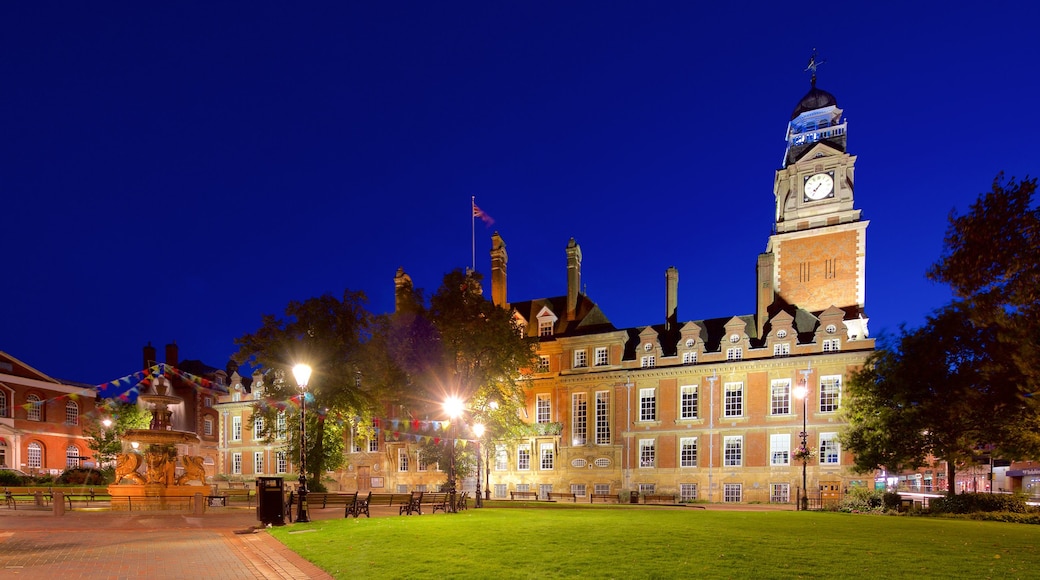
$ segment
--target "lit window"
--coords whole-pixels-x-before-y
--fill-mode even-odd
[[[539,335],[540,337],[553,336],[553,321],[550,319],[540,319],[538,323]]]
[[[529,444],[518,445],[517,454],[517,470],[530,470],[530,466],[531,452]]]
[[[536,372],[545,373],[550,371],[550,360],[549,356],[540,354],[538,364],[536,368]]]
[[[729,417],[739,417],[743,416],[743,383],[738,382],[734,383],[726,383],[724,386],[724,416]]]
[[[742,465],[742,436],[726,436],[724,439],[724,466],[734,466],[738,467]]]
[[[640,421],[652,421],[656,420],[656,393],[654,388],[646,388],[639,391],[640,397]]]
[[[574,350],[574,368],[585,368],[588,366],[587,351],[583,349],[584,350]]]
[[[698,387],[695,385],[685,385],[680,387],[680,419],[687,420],[696,419],[698,416]]]
[[[43,405],[40,398],[36,394],[31,394],[26,397],[26,401],[29,406],[27,412],[27,419],[33,421],[42,421],[42,409]]]
[[[594,364],[597,366],[603,366],[609,364],[608,355],[608,349],[605,347],[600,347],[595,349],[595,355]]]
[[[824,465],[837,465],[840,461],[840,445],[836,433],[820,433],[820,463]]]
[[[841,376],[823,376],[820,380],[820,412],[837,412],[840,406]]]
[[[536,396],[536,423],[549,423],[551,420],[551,400],[549,394],[540,394]]]
[[[610,444],[611,440],[609,417],[609,391],[597,391],[595,395],[596,412],[596,445],[603,445]]]
[[[65,409],[66,413],[66,416],[65,420],[67,425],[79,425],[79,408],[76,402],[67,400]]]
[[[554,469],[554,443],[542,443],[540,446],[540,469],[545,470],[550,470]]]
[[[585,445],[587,442],[587,395],[584,393],[574,393],[572,396],[572,410],[571,414],[572,436],[572,445]]]
[[[788,379],[781,379],[777,380],[773,380],[771,384],[771,402],[770,415],[787,415],[791,413],[791,381]]]
[[[70,445],[66,450],[66,468],[74,468],[79,467],[80,463],[80,452],[78,448],[74,445]]]
[[[790,434],[770,434],[770,465],[777,466],[790,465]]]
[[[655,439],[641,439],[639,442],[639,468],[653,468],[655,465]]]
[[[685,437],[680,439],[680,467],[697,467],[697,437]]]
[[[741,347],[727,348],[727,361],[738,361],[743,359],[743,352]]]

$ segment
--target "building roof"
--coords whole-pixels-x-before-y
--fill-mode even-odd
[[[819,109],[830,106],[837,106],[836,98],[830,93],[816,87],[814,79],[813,85],[809,92],[801,99],[791,115],[791,120],[795,119],[801,114],[808,111]]]

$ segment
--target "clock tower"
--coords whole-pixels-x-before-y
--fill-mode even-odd
[[[865,299],[865,235],[868,222],[863,220],[854,203],[854,172],[856,157],[846,152],[847,125],[834,95],[816,87],[815,58],[809,63],[813,72],[810,91],[799,101],[792,114],[787,131],[787,144],[782,167],[776,171],[774,181],[775,213],[774,232],[758,262],[757,325],[761,337],[769,319],[788,305],[817,314],[833,306],[843,309],[850,334],[866,337],[866,320],[863,311]]]

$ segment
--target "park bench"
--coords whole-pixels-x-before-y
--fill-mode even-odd
[[[362,512],[368,517],[370,517],[369,506],[380,506],[399,507],[399,514],[405,513],[408,509],[412,498],[412,494],[406,493],[375,493],[369,492],[366,498],[359,498],[355,506],[354,515],[358,518]]]
[[[323,509],[334,506],[344,506],[344,518],[354,513],[358,492],[348,493],[336,493],[312,492],[307,495],[308,508],[313,509]]]
[[[552,501],[570,499],[575,504],[577,495],[573,493],[557,492],[548,492],[548,500]]]
[[[538,500],[538,493],[533,491],[511,491],[510,496],[511,500],[516,500],[520,499],[529,500]]]
[[[413,492],[413,498],[418,494],[418,503],[413,499],[412,510],[408,513],[415,512],[422,516],[422,506],[431,506],[434,514],[439,509],[446,513],[450,502],[450,494],[446,493],[439,493]]]
[[[250,489],[236,488],[228,488],[230,489],[219,490],[217,494],[218,497],[224,497],[226,502],[229,503],[235,500],[244,501],[251,506],[252,504],[254,495]]]
[[[22,503],[22,504],[38,506],[47,506],[52,500],[52,494],[50,490],[36,487],[9,487],[4,489],[5,503],[9,509],[17,509],[17,504]]]
[[[111,502],[111,496],[106,493],[99,493],[95,492],[94,488],[72,488],[60,489],[56,491],[63,492],[64,500],[68,503],[69,511],[73,510],[74,502],[78,502],[85,503],[89,509],[90,503],[99,501],[104,502]]]
[[[643,504],[653,503],[657,503],[672,504],[676,503],[676,499],[674,495],[658,494],[645,494],[643,497]]]
[[[600,494],[594,493],[590,495],[590,503],[595,503],[597,500],[605,503],[608,502],[620,503],[620,494]]]
[[[462,511],[468,509],[469,491],[465,491],[457,495],[455,505],[455,512]]]

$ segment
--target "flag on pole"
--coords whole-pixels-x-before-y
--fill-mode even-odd
[[[473,214],[472,214],[474,218],[479,218],[488,226],[492,225],[494,222],[493,218],[487,214],[482,210],[473,202],[472,205]]]

